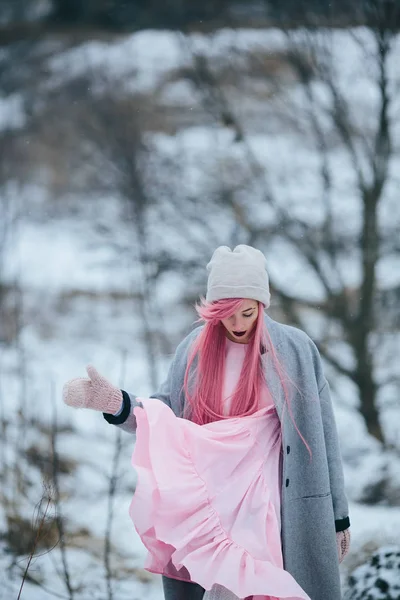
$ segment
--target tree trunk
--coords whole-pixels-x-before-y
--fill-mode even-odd
[[[362,360],[358,363],[355,380],[359,390],[360,404],[360,412],[364,419],[368,432],[379,441],[384,444],[385,441],[381,425],[379,419],[379,413],[376,404],[377,390],[377,386],[374,381],[372,365],[368,357],[364,357],[366,361]],[[361,360],[362,353],[358,354]]]

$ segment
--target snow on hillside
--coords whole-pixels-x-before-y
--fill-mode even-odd
[[[140,277],[133,254],[121,254],[92,226],[95,217],[111,221],[124,239],[129,239],[129,224],[121,222],[117,201],[109,198],[77,216],[38,220],[29,212],[29,187],[24,194],[26,206],[21,207],[17,195],[14,201],[23,215],[8,242],[4,264],[4,281],[12,282],[18,276],[24,293],[24,325],[21,341],[29,384],[22,402],[28,415],[39,415],[50,424],[56,409],[58,422],[71,424],[75,431],[61,434],[59,452],[77,461],[78,467],[70,477],[62,480],[67,498],[63,511],[74,528],[87,527],[97,545],[90,555],[77,548],[69,553],[70,568],[83,585],[97,580],[90,598],[104,597],[104,574],[101,562],[101,546],[105,528],[107,478],[114,448],[115,431],[96,412],[75,411],[61,402],[61,386],[68,378],[85,375],[84,366],[91,361],[108,379],[143,396],[153,391],[140,332],[141,324],[133,298],[136,280]],[[47,85],[55,86],[90,69],[99,69],[119,81],[122,76],[126,87],[148,93],[156,89],[170,71],[184,67],[189,59],[183,52],[185,41],[177,33],[148,31],[124,37],[109,43],[91,42],[55,56],[50,63],[51,74]],[[319,202],[319,159],[308,137],[289,131],[276,130],[268,122],[263,129],[249,132],[249,143],[258,160],[268,168],[273,188],[297,217],[317,223],[322,217]],[[232,144],[232,131],[197,125],[181,131],[176,135],[152,134],[152,141],[162,152],[181,157],[187,188],[207,191],[209,176],[228,158],[232,167],[226,177],[234,176],[235,170],[242,167],[244,148]],[[333,386],[349,496],[356,499],[366,481],[374,482],[387,458],[380,455],[377,445],[368,436],[357,412],[354,389],[339,377]],[[351,502],[352,550],[342,570],[358,565],[367,550],[398,541],[400,534],[400,508],[365,505]],[[360,45],[346,32],[336,32],[333,38],[335,63],[362,126],[371,116],[377,98],[368,72],[361,67]],[[141,568],[145,553],[127,514],[135,479],[129,460],[134,440],[125,434],[120,485],[112,540],[125,567]],[[260,49],[275,52],[285,48],[285,38],[279,31],[223,30],[209,36],[194,34],[189,38],[195,49],[207,53],[214,61],[227,61],[232,54]],[[341,149],[330,155],[334,183],[333,208],[337,230],[354,235],[359,229],[361,207],[357,197],[351,193],[354,176]],[[318,281],[307,275],[297,255],[283,242],[276,242],[269,247],[268,264],[272,275],[280,280],[294,293],[317,301],[323,297]],[[163,299],[163,330],[174,333],[174,339],[191,328],[195,313],[176,314],[176,303],[187,282],[178,272],[157,291]],[[0,360],[2,393],[6,400],[5,409],[12,420],[21,406],[22,383],[18,377],[21,356],[13,347],[3,348]],[[143,583],[127,571],[126,581],[114,582],[120,600],[145,596],[151,600],[162,597],[160,580],[149,575],[149,583]],[[55,552],[35,560],[35,567],[55,593],[66,593],[55,571],[61,557]],[[178,230],[166,236],[163,223],[152,223],[150,241],[154,248],[166,244],[174,251],[194,253],[193,248],[183,247]],[[394,179],[387,189],[381,212],[382,225],[400,223],[397,184]],[[163,99],[186,107],[199,101],[195,91],[187,82],[175,82]],[[1,567],[9,562],[0,541],[0,591],[0,598],[16,597],[18,571],[9,574]],[[400,285],[399,260],[393,256],[378,265],[379,286]],[[228,243],[233,224],[228,214],[210,214],[215,235],[221,244]],[[272,215],[261,201],[262,190],[256,187],[252,196],[253,218],[268,224]],[[345,282],[351,287],[360,278],[355,258],[347,255],[343,261]],[[19,102],[15,103],[12,115],[4,100],[0,106],[0,126],[7,121],[24,122]],[[53,596],[27,582],[23,598],[44,600]],[[291,90],[292,100],[300,106],[304,100],[300,89]],[[397,409],[397,428],[393,416],[388,422],[394,439],[399,434]],[[39,436],[28,432],[26,443],[43,443]],[[370,44],[367,32],[356,29],[355,35]],[[31,500],[40,493],[41,481],[34,483]],[[162,375],[166,372],[170,357],[162,357]],[[386,466],[397,478],[395,459]],[[324,325],[310,320],[310,333]],[[236,90],[235,99],[245,98],[247,90]],[[400,156],[392,164],[393,173],[398,170]],[[393,77],[398,76],[393,58]],[[284,174],[290,164],[290,178]]]

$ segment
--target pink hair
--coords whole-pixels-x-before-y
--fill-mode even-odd
[[[184,389],[187,400],[184,416],[194,422],[201,425],[222,419],[253,414],[260,408],[260,395],[262,386],[266,386],[269,396],[273,400],[266,381],[261,357],[263,352],[269,352],[273,365],[277,372],[284,392],[285,400],[290,415],[296,429],[311,455],[311,450],[295,423],[291,408],[287,384],[288,379],[279,361],[264,321],[264,305],[258,301],[258,316],[253,329],[237,386],[233,394],[229,416],[223,414],[223,389],[225,366],[225,354],[226,332],[221,320],[228,318],[241,308],[244,302],[243,298],[237,299],[225,299],[210,303],[202,299],[200,304],[195,306],[200,321],[204,321],[204,327],[193,343],[189,356],[184,379]]]

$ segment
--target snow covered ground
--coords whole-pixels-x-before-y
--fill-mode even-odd
[[[63,405],[61,398],[62,384],[71,377],[85,376],[84,367],[90,362],[115,383],[142,396],[152,392],[135,298],[135,285],[140,273],[134,261],[134,251],[122,254],[92,225],[96,219],[112,223],[120,238],[129,241],[129,224],[121,221],[117,200],[106,198],[76,215],[45,219],[46,191],[29,186],[11,202],[14,210],[22,214],[7,243],[3,264],[3,281],[20,281],[23,293],[23,326],[19,347],[2,347],[0,359],[1,388],[5,413],[12,421],[8,435],[15,436],[18,410],[49,425],[56,414],[57,423],[73,427],[58,435],[58,452],[77,463],[70,475],[61,477],[63,496],[61,511],[73,533],[67,561],[75,584],[82,586],[76,600],[105,597],[105,577],[102,559],[108,484],[116,432],[97,413],[77,411]],[[398,457],[382,455],[376,443],[368,437],[356,409],[357,403],[353,388],[339,378],[334,387],[335,406],[351,505],[352,549],[342,568],[343,577],[380,546],[397,543],[400,538],[400,507],[355,503],[367,483],[379,485],[382,469],[388,470],[393,485],[400,477]],[[91,42],[53,58],[48,86],[55,86],[89,68],[104,70],[131,89],[146,91],[158,90],[168,73],[189,64],[182,38],[173,32],[141,32],[112,43]],[[270,173],[272,185],[296,216],[317,222],[322,218],[320,202],[319,163],[315,148],[303,136],[268,125],[249,134],[251,149]],[[152,134],[152,141],[162,152],[181,157],[187,189],[207,191],[210,177],[222,163],[229,165],[224,177],[248,178],[243,165],[244,147],[232,145],[232,133],[229,129],[195,125],[170,136],[164,133]],[[120,475],[112,537],[114,548],[112,559],[120,569],[120,578],[113,581],[115,597],[162,599],[161,579],[143,572],[144,549],[129,519],[128,508],[136,480],[129,462],[135,438],[123,434],[124,445],[119,469]],[[351,84],[350,99],[360,126],[371,122],[376,95],[369,71],[361,68],[360,45],[347,32],[337,32],[332,41],[343,87]],[[284,37],[277,31],[224,30],[210,36],[193,35],[190,40],[196,50],[206,52],[218,65],[232,59],[233,52],[280,51],[284,46]],[[330,155],[334,183],[333,208],[337,230],[353,236],[359,229],[361,205],[353,190],[353,175],[342,149]],[[279,239],[268,245],[269,272],[294,293],[318,301],[323,295],[318,283],[305,269],[295,252]],[[185,278],[178,273],[158,286],[157,293],[163,300],[161,329],[171,334],[175,342],[190,328],[196,314],[175,309],[185,286]],[[49,554],[38,557],[31,567],[32,575],[43,578],[43,589],[27,582],[22,597],[28,600],[68,597],[60,576],[60,553],[57,547]],[[20,580],[20,566],[9,570],[10,558],[0,538],[0,598],[16,598]],[[393,175],[381,209],[382,223],[400,224],[397,174],[399,157],[391,165]],[[162,86],[164,102],[186,107],[199,102],[196,89],[181,81]],[[151,244],[194,253],[178,230],[165,232],[164,223],[151,223]],[[232,216],[217,209],[210,216],[217,243],[229,244],[233,227]],[[379,287],[400,284],[399,257],[390,257],[378,265]],[[20,103],[14,98],[0,104],[0,124],[12,120],[16,127],[24,123]],[[272,218],[255,184],[252,196],[252,218],[267,225]],[[42,483],[38,477],[33,483],[23,509],[28,520],[40,496]],[[342,269],[348,286],[356,285],[359,275],[355,256],[347,256]],[[49,452],[48,439],[33,430],[27,432],[23,447],[36,445]],[[387,420],[393,440],[399,439],[400,424],[398,405]],[[169,356],[159,359],[162,375],[167,371]],[[354,33],[366,44],[372,43],[364,30]],[[301,106],[301,91],[294,88],[292,100]],[[399,148],[399,124],[394,129],[394,145]],[[316,320],[309,323],[310,333],[320,327]],[[236,98],[246,98],[246,90],[236,90]],[[20,378],[22,355],[26,381]],[[79,536],[79,528],[87,528],[90,535]],[[4,516],[0,510],[0,531],[5,527]],[[194,238],[202,233],[192,225]],[[244,111],[253,100],[239,106]],[[397,75],[393,58],[393,80]]]

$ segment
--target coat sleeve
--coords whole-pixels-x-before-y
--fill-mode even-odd
[[[348,514],[348,503],[345,492],[343,469],[336,423],[331,401],[329,385],[326,380],[319,393],[326,449],[329,471],[330,483],[335,519],[335,527],[337,532],[342,531],[350,527],[350,522]]]

